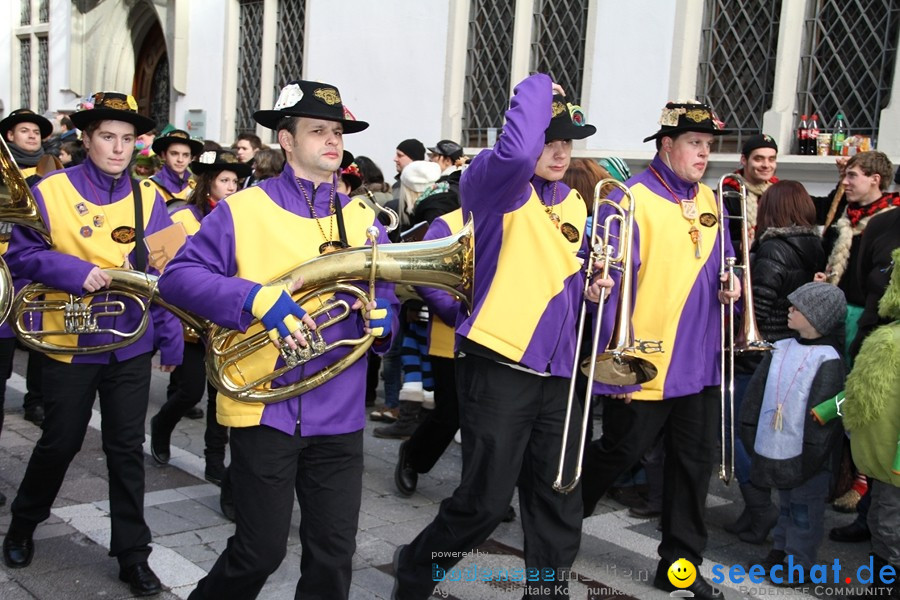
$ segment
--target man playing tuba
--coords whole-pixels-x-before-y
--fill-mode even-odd
[[[346,118],[337,88],[324,82],[295,81],[284,87],[273,110],[258,110],[253,118],[274,131],[287,159],[282,174],[230,196],[204,219],[199,230],[169,264],[159,284],[166,300],[230,329],[246,331],[256,317],[260,321],[249,330],[268,330],[270,338],[293,348],[308,346],[300,325],[316,328],[309,312],[328,299],[318,297],[299,308],[284,286],[264,285],[310,259],[341,247],[366,245],[368,228],[377,227],[377,242],[386,243],[388,238],[373,209],[336,191],[336,176],[343,154],[343,134],[363,131],[369,124]],[[362,487],[366,360],[357,360],[337,376],[303,395],[272,403],[238,402],[220,393],[216,403],[219,423],[231,427],[231,463],[228,474],[236,510],[236,530],[223,553],[189,598],[254,598],[284,558],[296,491],[301,510],[301,574],[296,597],[347,599],[349,593]],[[371,303],[350,300],[351,316],[324,330],[325,342],[358,337],[365,331],[376,338],[373,348],[378,354],[387,351],[396,322],[397,301],[391,284],[378,283]],[[341,346],[291,370],[271,383],[280,388],[305,378],[351,350]],[[275,345],[267,345],[241,367],[249,378],[263,377],[285,363]],[[333,297],[351,297],[342,291]]]

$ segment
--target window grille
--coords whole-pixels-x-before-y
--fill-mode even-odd
[[[584,65],[588,4],[588,0],[535,0],[534,6],[531,51],[531,71],[547,73],[564,88],[568,98],[581,102]]]
[[[256,125],[252,114],[260,108],[260,86],[264,0],[240,0],[240,32],[239,41],[236,134],[255,132]]]
[[[149,116],[160,128],[164,127],[169,122],[170,108],[170,98],[169,65],[167,56],[165,54],[158,62],[154,71],[151,84],[152,88],[149,110]]]
[[[37,38],[38,44],[38,93],[37,112],[43,114],[48,110],[48,58],[49,52],[48,37],[42,36]]]
[[[280,0],[279,7],[275,65],[275,86],[274,97],[277,98],[280,93],[282,87],[290,81],[302,78],[303,51],[305,28],[305,0]]]
[[[732,134],[716,138],[716,151],[738,152],[747,137],[762,132],[763,114],[771,107],[773,94],[777,43],[782,0],[706,0],[705,3],[697,84],[697,99],[709,103]]]
[[[21,0],[20,25],[25,26],[31,24],[31,0]]]
[[[878,132],[880,113],[889,102],[897,52],[896,46],[900,21],[900,0],[809,0],[807,6],[798,87],[797,122],[801,114],[818,114],[820,128],[827,130],[832,127],[838,112],[843,112],[852,134],[873,135],[873,148]]]
[[[488,129],[493,128],[499,129],[503,123],[503,116],[508,106],[512,49],[512,38],[514,26],[514,3],[503,0],[472,0],[470,10],[462,123],[462,143],[466,146],[485,147],[488,141]]]
[[[31,107],[31,39],[29,37],[19,39],[20,47],[20,105],[23,107]]]
[[[49,23],[49,0],[40,0],[39,9],[39,23]]]

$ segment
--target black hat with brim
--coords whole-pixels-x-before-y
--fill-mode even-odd
[[[135,126],[135,135],[140,135],[155,128],[156,124],[153,120],[137,112],[138,106],[133,96],[115,92],[97,92],[86,103],[84,109],[72,113],[70,117],[77,128],[83,130],[92,122],[107,120],[123,121]]]
[[[26,108],[22,108],[11,112],[7,117],[0,121],[0,134],[5,138],[7,132],[20,123],[33,123],[39,127],[40,133],[42,139],[46,138],[51,135],[53,128],[51,122],[44,117]]]
[[[343,104],[338,89],[333,85],[317,82],[301,80],[291,82],[282,89],[273,110],[260,110],[255,112],[253,116],[257,123],[275,131],[283,118],[294,117],[304,117],[338,122],[342,124],[344,133],[349,134],[363,131],[369,126],[367,122],[356,120]]]
[[[552,105],[552,117],[550,123],[545,131],[545,143],[557,140],[572,140],[588,138],[596,133],[596,127],[586,123],[584,113],[580,106],[566,102],[565,97],[558,95],[554,95]]]
[[[203,153],[198,159],[190,163],[190,169],[193,174],[198,175],[209,173],[216,173],[224,171],[230,171],[235,173],[240,180],[250,175],[252,171],[252,166],[247,163],[240,163],[234,153],[224,150],[216,151],[212,150]]]
[[[658,138],[669,137],[684,132],[693,132],[706,133],[718,136],[730,134],[730,130],[723,129],[725,126],[710,106],[696,102],[680,103],[669,102],[664,108],[659,122],[660,130],[642,141],[647,142]]]
[[[173,144],[184,144],[190,147],[191,156],[198,156],[203,150],[203,142],[191,138],[188,132],[178,129],[173,129],[163,135],[156,137],[151,147],[154,153],[161,155]]]

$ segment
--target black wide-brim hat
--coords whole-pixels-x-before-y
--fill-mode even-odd
[[[724,124],[709,105],[696,102],[679,103],[669,102],[663,109],[659,122],[660,130],[642,141],[646,142],[659,138],[689,131],[711,134],[717,136],[730,134],[731,130],[726,130]]]
[[[344,108],[338,89],[334,86],[326,83],[302,80],[290,82],[282,89],[273,110],[259,110],[254,113],[254,119],[260,124],[270,129],[276,129],[280,121],[287,117],[303,117],[340,122],[343,126],[343,132],[347,134],[363,131],[370,125],[366,122],[357,120]]]
[[[22,108],[11,112],[7,117],[0,121],[0,134],[5,138],[7,132],[20,123],[33,123],[39,127],[40,133],[42,139],[46,138],[51,135],[53,128],[51,122],[44,117],[26,108]]]
[[[586,138],[596,133],[596,127],[585,122],[584,112],[580,106],[566,102],[565,97],[560,95],[554,95],[552,105],[552,117],[550,123],[545,131],[545,143],[557,140],[574,140]]]
[[[173,129],[164,135],[156,137],[151,147],[154,153],[161,155],[173,144],[176,143],[188,145],[192,156],[198,156],[203,150],[203,142],[191,138],[188,132],[178,129]]]
[[[111,120],[123,121],[135,126],[135,135],[140,135],[155,128],[156,124],[153,120],[137,112],[138,106],[133,96],[115,92],[97,92],[87,102],[83,104],[84,108],[71,114],[70,117],[77,128],[83,130],[91,123],[96,121]]]
[[[202,153],[197,160],[191,162],[189,166],[192,173],[196,175],[200,175],[206,173],[217,173],[223,171],[230,171],[235,173],[239,179],[245,178],[251,174],[252,170],[252,166],[248,163],[240,163],[234,153],[226,150],[212,150]]]

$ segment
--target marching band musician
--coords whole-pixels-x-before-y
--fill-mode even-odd
[[[572,140],[586,138],[596,131],[577,106],[566,103],[562,88],[544,74],[536,74],[518,83],[506,115],[506,125],[494,148],[478,155],[462,175],[460,196],[464,213],[473,213],[476,263],[472,314],[458,322],[456,371],[463,458],[461,481],[451,498],[444,501],[435,520],[407,546],[399,546],[394,556],[396,581],[392,598],[403,600],[425,599],[434,592],[434,569],[448,570],[466,553],[484,541],[505,516],[518,483],[525,542],[525,567],[552,571],[556,583],[573,562],[580,544],[580,496],[552,490],[562,440],[567,396],[575,352],[576,321],[585,287],[583,266],[575,254],[584,249],[585,203],[579,194],[560,182],[571,160]],[[588,295],[596,303],[602,286],[613,285],[611,280],[594,281]],[[580,423],[580,409],[575,402],[572,423]],[[547,582],[547,589],[566,588]]]
[[[154,153],[160,157],[163,163],[161,169],[148,179],[155,185],[167,204],[180,200],[187,200],[195,186],[195,182],[192,178],[188,167],[193,158],[200,155],[203,149],[203,143],[198,140],[191,139],[189,134],[185,130],[176,129],[155,138],[151,147]]]
[[[708,536],[703,518],[710,476],[716,454],[719,408],[720,303],[741,297],[738,277],[734,277],[734,292],[719,292],[720,276],[717,202],[711,189],[700,182],[706,170],[714,137],[728,133],[709,106],[700,103],[668,103],[662,112],[659,131],[643,141],[656,140],[657,154],[645,171],[626,181],[635,199],[635,231],[632,252],[635,289],[632,322],[635,339],[662,341],[663,352],[643,356],[658,368],[658,374],[642,387],[596,385],[595,390],[624,400],[605,404],[603,436],[586,447],[582,488],[585,516],[591,516],[599,499],[623,471],[636,463],[661,433],[665,431],[665,457],[662,512],[662,540],[654,587],[670,592],[675,590],[666,575],[671,564],[682,557],[699,566]],[[611,336],[617,304],[614,297],[605,306],[600,349]],[[718,598],[722,595],[700,576],[686,589],[699,598]],[[729,236],[725,236],[725,256],[734,256]],[[620,201],[621,193],[614,190],[609,199]],[[606,206],[599,216],[602,224],[608,210]]]
[[[316,327],[307,311],[318,307],[318,298],[300,308],[283,288],[265,284],[307,260],[341,247],[367,245],[366,229],[376,225],[380,244],[388,240],[372,208],[336,192],[336,173],[342,160],[343,134],[366,130],[368,123],[346,118],[337,88],[324,82],[292,82],[283,89],[273,110],[256,111],[255,121],[275,131],[287,160],[282,174],[230,196],[205,218],[202,226],[169,264],[160,282],[161,293],[170,301],[230,329],[245,331],[257,317],[273,339],[282,339],[288,346],[307,345],[298,323]],[[285,557],[295,491],[301,508],[301,573],[295,597],[331,599],[348,598],[362,490],[364,407],[366,360],[359,360],[331,380],[299,396],[270,404],[238,402],[220,394],[217,400],[218,422],[231,427],[231,462],[228,475],[236,511],[236,532],[211,570],[191,595],[191,599],[254,598]],[[376,337],[374,352],[385,353],[397,324],[397,301],[391,284],[377,283],[374,303],[352,302],[352,315],[325,330],[326,341],[359,337],[364,330]],[[293,384],[350,351],[341,346],[294,369],[272,383],[278,386]],[[253,357],[255,369],[264,374],[283,363],[275,347],[268,346]]]
[[[180,419],[201,400],[205,389],[208,396],[205,437],[205,479],[216,485],[221,485],[225,472],[225,447],[227,443],[227,428],[219,424],[216,418],[216,390],[211,384],[207,386],[204,359],[206,353],[196,333],[185,327],[185,345],[183,362],[172,372],[167,392],[167,400],[151,420],[151,455],[158,464],[168,464],[170,459],[170,442],[171,434]],[[197,178],[197,184],[187,204],[178,207],[174,201],[169,206],[173,222],[182,224],[187,235],[193,235],[199,230],[202,220],[224,199],[237,191],[240,180],[250,175],[251,165],[239,162],[234,154],[228,151],[207,151],[189,166]]]
[[[28,567],[34,554],[33,534],[38,524],[47,519],[71,461],[81,448],[98,391],[102,420],[101,433],[108,466],[111,525],[110,555],[116,557],[120,565],[119,578],[137,595],[152,595],[162,590],[159,580],[147,564],[152,535],[144,519],[144,467],[143,458],[144,424],[149,398],[151,357],[158,344],[162,371],[170,371],[182,360],[182,333],[178,319],[158,306],[151,308],[152,321],[140,339],[118,350],[77,356],[48,354],[43,366],[43,384],[47,409],[42,435],[33,452],[11,509],[12,520],[3,543],[3,559],[9,568]],[[48,175],[32,191],[53,239],[51,244],[29,228],[14,227],[7,259],[13,274],[78,296],[108,288],[111,278],[101,269],[122,267],[144,271],[146,259],[142,236],[172,225],[163,200],[149,183],[134,183],[126,173],[137,135],[153,128],[153,121],[137,113],[137,102],[130,96],[114,92],[96,93],[88,107],[70,116],[82,132],[88,157],[82,165]],[[98,327],[134,331],[143,313],[128,299],[124,316],[98,318]],[[77,335],[77,346],[94,346],[115,341],[111,333]],[[43,318],[45,329],[63,329],[62,314],[44,312]],[[136,229],[135,215],[143,217]]]

